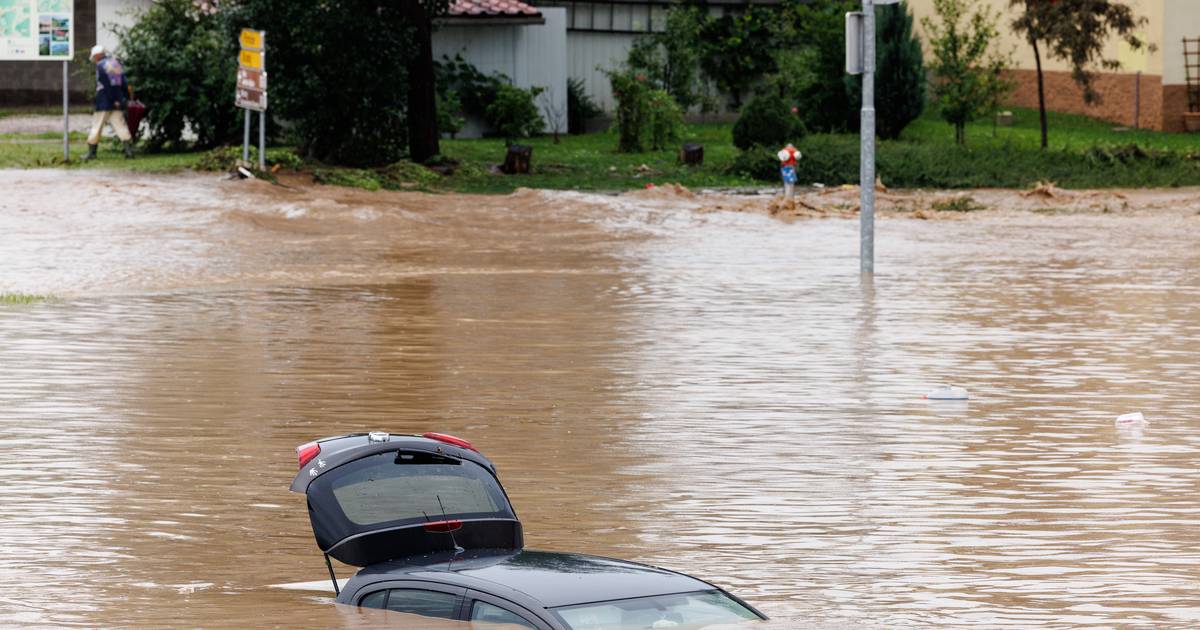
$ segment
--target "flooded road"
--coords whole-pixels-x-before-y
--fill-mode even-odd
[[[369,193],[333,188],[292,190],[194,175],[144,177],[61,171],[0,171],[0,290],[60,296],[44,304],[0,306],[0,626],[30,628],[380,627],[380,622],[330,605],[327,594],[271,586],[325,578],[302,498],[288,493],[296,445],[319,436],[374,429],[400,433],[439,431],[467,437],[496,462],[533,547],[617,556],[690,572],[729,588],[778,619],[776,627],[1196,627],[1200,622],[1200,243],[1196,211],[1093,214],[996,212],[957,221],[884,220],[879,224],[876,280],[865,285],[857,276],[857,220],[836,218],[784,222],[759,214],[696,211],[670,194],[605,196],[525,192],[502,198]],[[943,382],[970,389],[967,403],[925,402],[921,394]],[[1150,422],[1140,431],[1116,428],[1116,415],[1142,410]]]

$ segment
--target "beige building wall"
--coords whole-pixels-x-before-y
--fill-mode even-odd
[[[1147,22],[1137,34],[1154,49],[1133,50],[1116,37],[1106,46],[1105,57],[1121,61],[1121,69],[1101,72],[1095,87],[1101,96],[1100,104],[1084,103],[1081,91],[1070,78],[1070,65],[1062,61],[1048,58],[1043,47],[1042,58],[1048,107],[1053,110],[1084,114],[1112,121],[1118,124],[1175,131],[1183,131],[1183,112],[1187,111],[1186,84],[1182,45],[1182,38],[1200,38],[1200,0],[1127,0],[1137,16],[1146,17]],[[1030,44],[1011,29],[1011,23],[1018,13],[1008,0],[975,0],[978,6],[986,7],[1000,16],[997,25],[1001,35],[998,45],[1000,50],[1011,52],[1014,65],[1013,75],[1018,85],[1011,98],[1011,105],[1033,107],[1037,105],[1035,62]],[[917,21],[917,31],[927,40],[922,18],[936,19],[932,0],[906,0]]]

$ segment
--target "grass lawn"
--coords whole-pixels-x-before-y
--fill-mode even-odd
[[[1097,145],[1137,144],[1141,148],[1182,151],[1200,150],[1200,135],[1173,133],[1126,128],[1116,124],[1079,115],[1048,112],[1048,141],[1050,150],[1085,150]],[[1040,131],[1038,111],[1034,109],[1012,108],[1013,124],[1009,127],[994,127],[990,119],[967,124],[967,147],[978,148],[1017,147],[1036,149],[1040,148]],[[902,140],[908,142],[944,144],[953,142],[953,128],[934,111],[928,110],[925,114],[906,128],[902,135]]]
[[[1066,187],[1150,187],[1200,185],[1200,136],[1122,129],[1110,123],[1068,114],[1050,114],[1050,149],[1040,151],[1037,110],[1014,109],[1014,125],[994,128],[989,119],[968,125],[966,147],[953,145],[953,128],[930,110],[906,129],[900,140],[878,143],[879,172],[886,185],[898,188],[1026,187],[1045,179]],[[693,189],[773,186],[779,176],[772,148],[742,156],[731,144],[731,124],[691,124],[671,150],[633,154],[616,153],[617,138],[613,132],[563,137],[558,145],[548,136],[522,141],[533,147],[531,174],[511,177],[490,170],[505,157],[504,141],[497,139],[443,139],[443,155],[460,162],[460,169],[451,177],[429,176],[405,180],[403,168],[389,179],[374,172],[309,165],[321,181],[368,187],[400,186],[439,191],[505,193],[520,187],[601,191],[620,191],[676,181]],[[799,167],[800,183],[818,182],[829,185],[858,182],[858,134],[816,134],[797,143],[805,155]],[[198,167],[206,156],[205,152],[140,154],[133,160],[125,160],[110,140],[101,145],[99,160],[87,163],[78,161],[86,152],[83,134],[71,134],[72,161],[66,168],[109,168],[147,172],[168,172]],[[61,135],[51,134],[0,134],[0,168],[61,167]],[[684,141],[704,144],[705,162],[700,168],[679,165],[675,148]],[[287,150],[280,148],[270,151],[277,155]]]
[[[464,168],[447,182],[452,189],[467,192],[508,192],[518,187],[576,190],[623,190],[643,187],[648,183],[678,182],[691,188],[761,187],[762,183],[746,175],[728,173],[728,168],[738,153],[731,140],[731,124],[689,124],[683,137],[671,150],[634,154],[616,152],[617,138],[614,133],[600,133],[577,136],[561,136],[561,143],[556,145],[550,137],[533,138],[521,142],[532,147],[532,171],[529,175],[506,176],[489,173],[489,167],[503,161],[505,150],[504,141],[497,139],[443,140],[441,145],[444,155],[460,161]],[[704,145],[704,164],[699,167],[689,167],[678,163],[677,147],[684,142],[698,142]]]

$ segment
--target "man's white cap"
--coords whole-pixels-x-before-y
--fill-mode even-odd
[[[90,57],[95,57],[98,55],[104,55],[106,51],[103,45],[97,44],[91,48],[91,52]]]

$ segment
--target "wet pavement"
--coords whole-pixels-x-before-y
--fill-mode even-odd
[[[30,628],[381,627],[385,621],[332,606],[324,593],[274,587],[325,578],[301,497],[288,493],[296,445],[319,436],[371,429],[462,434],[496,462],[533,547],[612,555],[686,571],[729,588],[777,618],[776,627],[1194,627],[1200,624],[1200,393],[1194,376],[1200,357],[1200,219],[1192,212],[1077,214],[998,211],[955,221],[882,220],[874,284],[857,276],[857,220],[833,218],[784,222],[761,214],[697,211],[670,195],[607,196],[523,191],[504,197],[366,193],[338,188],[281,188],[202,175],[138,176],[56,171],[0,171],[0,290],[59,296],[44,304],[0,306],[0,506],[0,626]],[[963,385],[973,396],[967,403],[924,401],[920,395],[941,382]],[[1145,412],[1146,427],[1118,429],[1113,419],[1129,410]]]

